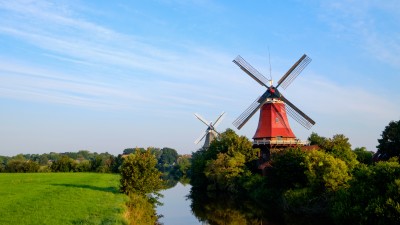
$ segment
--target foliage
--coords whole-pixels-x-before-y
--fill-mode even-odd
[[[333,138],[328,138],[322,137],[317,134],[313,132],[308,139],[309,140],[311,144],[315,144],[319,146],[321,150],[326,152],[337,158],[342,159],[347,165],[350,170],[352,170],[358,163],[357,159],[357,155],[353,152],[351,148],[351,144],[349,143],[349,139],[342,134],[337,134],[332,137]]]
[[[369,151],[364,147],[360,147],[362,148],[356,148],[353,150],[357,157],[357,160],[361,163],[368,165],[372,165],[373,161],[373,152]]]
[[[325,216],[328,211],[329,199],[330,195],[342,187],[347,187],[347,181],[351,178],[346,164],[340,159],[323,151],[313,150],[309,151],[305,151],[299,148],[290,148],[285,150],[274,152],[271,156],[270,166],[266,170],[266,182],[259,182],[259,187],[255,186],[252,192],[258,192],[264,194],[257,194],[256,198],[262,198],[264,202],[272,202],[279,208],[288,213],[306,215],[314,215]]]
[[[221,133],[218,139],[217,139],[212,142],[207,150],[208,158],[214,160],[219,153],[226,153],[231,156],[236,155],[234,154],[238,153],[242,154],[245,158],[245,162],[251,162],[257,158],[258,153],[259,149],[252,149],[252,142],[246,137],[237,135],[233,130],[228,128],[225,132]]]
[[[372,166],[361,165],[356,168],[353,173],[353,178],[348,189],[343,189],[338,192],[332,205],[332,214],[334,218],[342,223],[373,224],[400,224],[400,164],[397,162],[379,162]]]
[[[38,163],[30,160],[25,160],[21,158],[17,159],[14,159],[8,160],[4,170],[5,172],[16,173],[25,173],[38,172],[40,167]]]
[[[177,163],[175,169],[176,167],[176,173],[178,173],[178,177],[187,176],[189,175],[189,170],[191,166],[191,156],[189,155],[182,155],[177,159]]]
[[[0,156],[0,173],[3,172],[5,172],[6,168],[7,161],[9,160],[9,157],[5,156]]]
[[[98,155],[91,159],[91,171],[95,172],[108,173],[112,172],[115,161],[115,157],[107,153],[102,153]]]
[[[303,188],[289,189],[282,193],[282,207],[285,212],[290,213],[296,215],[309,215],[324,216],[328,210],[328,197],[329,197],[327,193],[315,193],[312,189],[308,187]]]
[[[392,121],[386,126],[381,135],[381,139],[378,139],[379,144],[377,147],[378,151],[376,152],[379,154],[379,158],[383,160],[387,160],[392,157],[396,157],[394,156],[400,157],[400,120],[398,121]]]
[[[191,175],[190,184],[196,189],[205,189],[207,186],[208,181],[204,173],[204,172],[206,165],[206,161],[208,160],[209,156],[208,156],[205,148],[202,148],[197,151],[193,153],[192,154],[192,161],[190,169],[190,177]]]
[[[310,145],[318,145],[319,147],[323,147],[327,141],[327,138],[321,136],[320,137],[317,133],[313,132],[312,133],[308,138],[309,143],[310,141]]]
[[[142,195],[134,193],[131,193],[129,197],[129,201],[127,204],[128,209],[125,213],[124,217],[129,221],[130,221],[129,225],[153,225],[157,224],[158,216],[157,218],[156,211],[154,205],[155,204],[150,203],[147,198],[146,198]]]
[[[163,182],[160,177],[161,177],[161,172],[156,169],[157,161],[155,157],[150,151],[149,148],[146,152],[137,151],[133,154],[129,154],[124,160],[121,167],[121,171],[120,188],[122,192],[129,195],[134,193],[144,195],[153,193],[157,193],[163,186]]]
[[[179,156],[176,150],[171,148],[164,148],[160,150],[157,167],[158,169],[165,173],[166,171],[167,173],[172,170],[173,170],[173,168],[176,164]]]
[[[122,161],[122,156],[116,157],[108,153],[92,153],[86,150],[81,150],[77,152],[54,153],[54,152],[42,154],[21,154],[11,157],[0,156],[0,172],[7,172],[6,167],[8,162],[11,161],[10,166],[10,172],[44,172],[49,170],[45,167],[49,167],[51,171],[56,172],[99,172],[108,173],[112,172],[117,173]],[[40,167],[38,169],[37,163]]]
[[[237,190],[237,188],[234,184],[234,180],[239,179],[243,175],[247,175],[251,164],[257,157],[258,149],[252,149],[252,143],[244,136],[238,136],[232,129],[228,129],[224,132],[221,135],[211,143],[209,147],[205,149],[203,148],[192,154],[191,177],[191,183],[194,188],[206,189],[209,184],[211,189],[215,188],[223,190]]]
[[[334,158],[332,155],[325,153],[321,151],[308,151],[305,160],[305,165],[307,168],[306,175],[308,180],[308,184],[315,192],[336,191],[342,187],[347,187],[350,178],[349,170],[345,162],[338,158]]]
[[[307,168],[305,164],[306,153],[299,148],[290,148],[285,150],[276,152],[271,155],[271,167],[266,169],[267,173],[266,177],[268,181],[270,186],[279,189],[285,189],[299,187],[304,187],[307,182],[307,178],[305,172]]]
[[[210,183],[208,187],[209,190],[227,190],[233,192],[238,191],[237,182],[240,177],[246,176],[250,176],[250,171],[246,168],[245,163],[245,156],[240,153],[235,153],[232,157],[226,153],[219,153],[216,160],[208,160],[204,172]]]
[[[90,172],[92,167],[91,162],[88,160],[83,160],[78,163],[74,165],[74,171],[77,172]]]
[[[58,160],[52,163],[50,167],[53,172],[73,172],[75,166],[74,161],[73,159],[69,158],[69,157],[64,155]]]
[[[161,149],[161,154],[159,158],[158,163],[163,165],[166,164],[172,165],[175,164],[178,158],[178,154],[176,150],[174,149],[165,147]]]
[[[127,148],[123,150],[123,154],[126,155],[134,153],[137,151],[144,152],[147,150],[143,148],[139,148],[137,147],[135,148]]]

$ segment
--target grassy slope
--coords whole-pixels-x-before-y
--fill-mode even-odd
[[[0,224],[19,224],[23,225],[28,224],[47,224],[52,225],[63,224],[125,224],[123,217],[124,209],[124,205],[127,199],[123,194],[118,193],[119,176],[112,174],[80,173],[48,173],[8,174],[0,173]]]

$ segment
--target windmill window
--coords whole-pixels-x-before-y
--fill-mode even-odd
[[[276,118],[275,121],[277,124],[279,122],[279,118]]]
[[[282,140],[282,136],[277,136],[277,140]]]

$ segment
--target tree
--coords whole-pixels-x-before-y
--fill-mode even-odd
[[[188,174],[188,172],[190,168],[191,164],[191,160],[190,155],[182,155],[177,159],[177,163],[176,168],[178,174],[179,172],[178,177],[189,175]]]
[[[355,167],[358,163],[357,159],[357,155],[353,152],[351,148],[351,144],[349,143],[349,139],[342,134],[337,134],[332,137],[332,138],[328,139],[324,148],[325,152],[329,153],[335,157],[340,159],[344,161],[347,165],[350,170],[354,169]]]
[[[18,159],[12,159],[8,161],[6,166],[5,169],[7,172],[16,173],[38,172],[38,171],[40,167],[38,163],[34,161],[30,160],[24,160],[20,158],[16,158]]]
[[[49,161],[48,157],[44,154],[42,155],[40,155],[39,158],[39,164],[42,165],[48,165],[48,161]]]
[[[152,193],[157,193],[163,186],[163,182],[161,179],[161,173],[156,167],[157,161],[155,157],[151,152],[149,148],[146,152],[137,151],[133,154],[129,154],[124,160],[122,164],[120,169],[121,173],[120,186],[121,191],[126,194],[136,193],[137,194],[144,195]]]
[[[321,150],[327,153],[332,155],[337,158],[342,159],[347,165],[350,170],[352,170],[358,163],[356,154],[352,151],[351,146],[350,142],[349,144],[349,139],[342,134],[337,134],[332,137],[333,138],[328,138],[322,137],[317,134],[313,132],[308,139],[309,140],[311,144],[315,144],[319,146]]]
[[[165,164],[172,165],[176,162],[178,158],[178,154],[176,150],[174,149],[165,147],[161,149],[161,154],[159,159],[159,163],[163,165]]]
[[[281,189],[285,189],[297,187],[297,188],[305,186],[307,182],[307,178],[305,174],[306,169],[305,162],[306,152],[305,152],[298,148],[292,148],[276,152],[272,154],[271,159],[271,167],[267,169],[267,177],[269,184],[276,188]]]
[[[212,165],[218,166],[219,172],[223,171],[223,166],[228,166],[224,172],[223,179],[228,179],[229,175],[229,170],[243,169],[247,171],[252,169],[252,164],[257,157],[259,149],[252,149],[252,142],[248,140],[245,136],[239,136],[231,129],[227,129],[226,131],[220,134],[219,138],[213,141],[207,149],[203,148],[192,154],[191,177],[191,183],[194,188],[201,189],[207,188],[208,184],[214,184],[216,180],[221,181],[220,185],[215,185],[216,189],[220,187],[225,188],[227,183],[231,183],[228,180],[216,179],[216,171],[212,171]],[[232,162],[242,162],[244,158],[244,167],[239,163],[237,164]],[[207,169],[208,177],[205,174]],[[206,168],[208,164],[208,169]]]
[[[240,153],[236,152],[232,157],[226,153],[220,153],[217,155],[217,159],[207,161],[204,173],[211,183],[208,187],[209,190],[227,190],[233,192],[238,190],[237,182],[239,178],[244,176],[248,176],[252,173],[245,167],[245,156]]]
[[[102,153],[95,156],[90,160],[91,167],[91,171],[95,172],[106,173],[112,172],[115,162],[116,158],[112,155],[107,152],[106,153]]]
[[[342,187],[347,187],[349,181],[351,177],[349,173],[349,170],[345,162],[340,159],[336,158],[329,154],[321,151],[308,151],[305,160],[305,165],[307,169],[305,173],[307,177],[309,185],[315,192],[336,191]]]
[[[85,159],[81,161],[75,166],[75,172],[90,172],[91,170],[91,162],[88,160]]]
[[[50,167],[53,172],[70,172],[74,171],[74,160],[65,155],[62,155],[60,159],[52,163]]]
[[[6,168],[7,160],[8,162],[9,157],[4,156],[0,156],[0,172],[5,172]]]
[[[353,177],[350,182],[350,187],[347,189],[342,189],[336,194],[335,199],[332,203],[332,214],[335,220],[341,224],[400,224],[400,164],[396,161],[384,161],[376,163],[375,165],[369,166],[362,164],[357,167],[353,172]]]
[[[26,160],[18,158],[20,159],[14,159],[8,160],[6,167],[6,171],[11,173],[15,173],[24,172],[24,165],[25,161]]]
[[[310,145],[318,145],[319,147],[323,147],[327,139],[324,137],[318,135],[317,133],[313,132],[312,133],[309,138],[308,136],[308,140],[310,143]]]
[[[398,121],[392,121],[386,126],[381,135],[382,139],[378,139],[379,144],[377,147],[378,151],[377,152],[379,155],[379,159],[386,160],[390,158],[395,156],[400,157],[400,120]]]
[[[367,165],[371,165],[373,162],[373,152],[369,151],[364,147],[358,147],[353,150],[354,152],[357,156],[357,160],[361,163],[363,163]]]
[[[123,154],[125,155],[135,153],[136,151],[140,151],[142,152],[147,151],[143,148],[139,148],[138,147],[134,148],[127,148],[123,150]]]

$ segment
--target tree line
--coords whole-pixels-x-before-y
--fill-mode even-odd
[[[400,166],[399,162],[400,150],[400,121],[390,123],[382,133],[382,138],[378,140],[379,144],[377,154],[367,150],[363,147],[352,149],[348,138],[341,134],[337,134],[330,138],[320,136],[313,132],[308,139],[312,145],[318,146],[313,150],[309,150],[299,147],[276,151],[271,150],[271,160],[267,163],[262,165],[263,177],[257,161],[259,149],[253,149],[251,141],[245,137],[237,135],[233,130],[228,129],[209,145],[209,149],[200,149],[192,154],[191,181],[194,190],[202,192],[227,193],[236,197],[245,195],[245,198],[251,198],[265,206],[269,205],[271,210],[277,211],[283,216],[289,214],[293,217],[306,216],[325,219],[338,224],[400,224]]]
[[[109,153],[99,153],[82,150],[75,152],[55,153],[55,152],[40,154],[20,154],[11,157],[5,156],[0,156],[0,172],[17,173],[42,172],[88,172],[111,173],[119,173],[124,158],[128,155],[137,152],[145,152],[145,148],[128,148],[116,156]],[[175,149],[166,147],[162,148],[148,148],[155,157],[157,162],[155,167],[160,170],[165,178],[173,178],[177,179],[187,175],[190,164],[190,155],[179,155]]]

